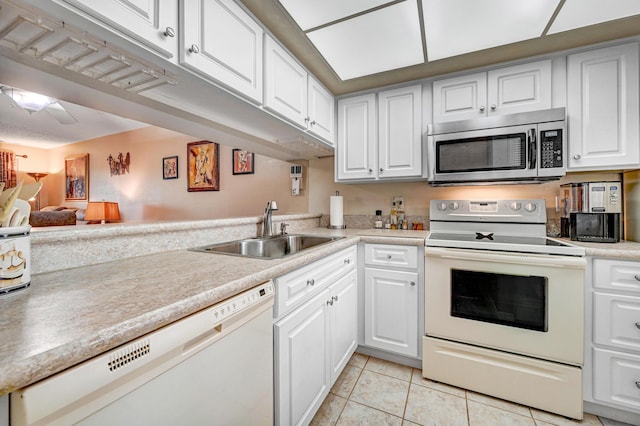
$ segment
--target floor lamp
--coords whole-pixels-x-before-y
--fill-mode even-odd
[[[30,172],[26,174],[34,178],[36,182],[39,182],[40,180],[48,175],[48,173],[47,173]],[[42,191],[39,191],[36,196],[35,203],[35,211],[39,211],[40,209],[40,192]]]

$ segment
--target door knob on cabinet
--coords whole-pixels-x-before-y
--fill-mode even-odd
[[[573,156],[574,161],[575,160],[579,160],[581,157],[581,155],[577,154]]]
[[[387,256],[387,260],[388,258],[390,260],[392,257],[392,255],[388,254]]]
[[[491,107],[490,107],[492,111],[494,111],[498,108],[497,107],[496,105],[491,105]]]
[[[344,264],[350,264],[350,262],[351,260],[347,258],[347,259],[344,260]]]
[[[316,122],[317,121],[313,120],[310,122],[310,126],[311,124],[312,126],[316,124]]]
[[[175,37],[175,31],[174,29],[170,27],[166,27],[165,31],[162,34],[166,37]]]
[[[635,280],[640,281],[640,274],[635,274],[634,277]]]
[[[413,281],[411,281],[410,284],[411,286],[415,286],[417,284]]]
[[[368,169],[368,173],[371,174],[372,173],[372,169]]]
[[[384,169],[382,168],[379,169],[380,173],[383,173]]]
[[[190,53],[197,54],[199,53],[199,48],[196,44],[192,44],[190,48],[188,50]]]
[[[338,300],[338,296],[336,295],[337,296],[333,296],[332,299],[337,302]]]
[[[640,328],[640,322],[636,322],[635,325],[639,330]]]
[[[479,110],[480,110],[481,113],[485,111],[486,107],[485,109],[485,106],[480,106]]]
[[[636,381],[635,383],[637,388],[639,388],[640,390],[640,381]]]

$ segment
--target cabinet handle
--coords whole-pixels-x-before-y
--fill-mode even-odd
[[[413,281],[411,281],[410,284],[411,286],[415,286],[417,284]]]
[[[315,280],[313,279],[308,279],[307,281],[307,285],[314,286],[315,282]]]
[[[581,155],[577,154],[573,156],[574,161],[575,160],[579,160],[581,157]]]
[[[307,124],[310,120],[310,117],[307,116],[307,118],[306,116],[304,120]]]
[[[636,387],[640,389],[640,381],[635,381]]]
[[[348,264],[346,265],[350,264],[351,260],[348,258],[344,260],[344,264]]]
[[[387,257],[387,258],[389,261],[392,257],[392,255],[388,254]]]
[[[333,298],[330,299],[326,302],[328,306],[329,305],[333,305],[334,301],[333,302]]]
[[[635,280],[640,281],[640,274],[635,274],[634,277]]]
[[[170,27],[166,27],[165,31],[163,33],[164,36],[167,37],[171,37],[171,38],[175,37],[175,31],[174,29]]]
[[[372,173],[372,169],[368,169],[368,173],[371,174]]]
[[[492,111],[495,111],[497,107],[495,106],[497,105],[491,105],[491,107],[490,107]]]
[[[640,328],[640,322],[636,322],[635,325],[639,330]]]
[[[484,112],[485,110],[485,106],[480,106],[479,110],[481,111],[479,112]]]
[[[381,173],[383,173],[384,169],[382,168],[380,168],[379,171]]]
[[[190,53],[197,54],[199,53],[199,48],[196,44],[192,44],[190,48],[188,50]]]
[[[310,123],[312,126],[316,124],[316,121],[314,120],[313,119]]]
[[[332,299],[337,302],[338,300],[338,296],[333,296]]]

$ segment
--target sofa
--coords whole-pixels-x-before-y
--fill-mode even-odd
[[[76,225],[77,221],[83,221],[84,217],[85,209],[81,209],[73,207],[57,206],[47,206],[38,211],[33,211],[30,213],[29,224],[33,227],[58,226],[71,225]]]

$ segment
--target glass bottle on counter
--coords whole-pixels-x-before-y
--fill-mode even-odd
[[[392,229],[396,229],[393,226],[398,224],[398,212],[395,201],[392,202],[392,207],[390,213],[390,220],[391,226],[392,224]]]
[[[382,212],[381,210],[376,210],[376,213],[374,223],[374,228],[377,229],[383,229],[383,225]]]

